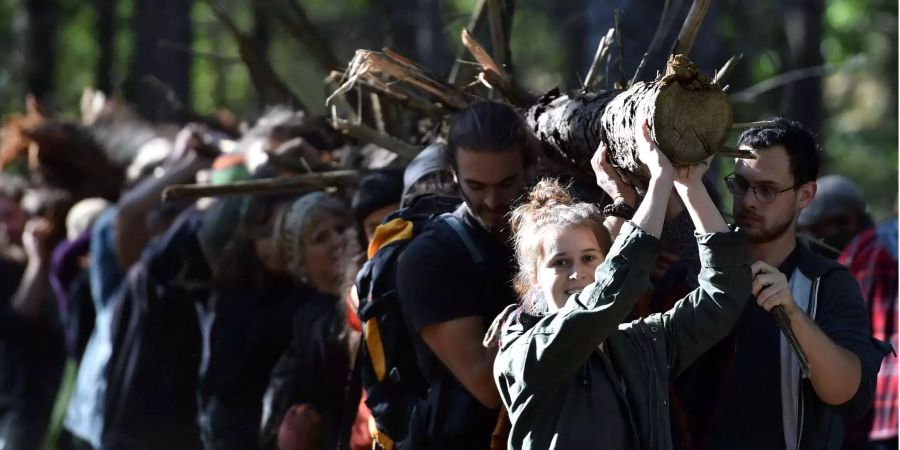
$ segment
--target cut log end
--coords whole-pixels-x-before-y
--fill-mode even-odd
[[[657,97],[652,126],[653,136],[660,147],[675,164],[691,164],[701,161],[716,152],[725,142],[733,120],[733,113],[725,93],[717,89],[689,90],[682,88],[680,84],[674,83],[660,88]]]

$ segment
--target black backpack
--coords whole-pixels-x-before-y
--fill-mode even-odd
[[[369,259],[357,275],[356,285],[359,302],[358,314],[362,324],[362,336],[353,375],[354,381],[358,379],[367,395],[366,404],[370,409],[375,422],[375,439],[381,447],[389,449],[406,437],[409,431],[410,418],[414,407],[425,400],[429,386],[420,370],[411,336],[402,313],[396,285],[396,273],[399,257],[413,238],[421,233],[430,221],[439,220],[447,224],[462,241],[468,250],[475,264],[480,264],[483,259],[459,219],[450,214],[460,203],[459,198],[431,196],[421,198],[409,207],[389,215],[376,230],[368,250]],[[347,410],[355,413],[360,389],[354,389],[352,381]]]

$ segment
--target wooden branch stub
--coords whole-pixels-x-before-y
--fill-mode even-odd
[[[345,134],[363,142],[370,143],[395,153],[400,157],[410,161],[416,157],[424,147],[412,145],[393,137],[379,132],[371,128],[361,124],[352,123],[345,120],[338,119],[333,125],[337,129]]]
[[[466,30],[470,30],[471,33],[476,34],[483,24],[487,9],[487,0],[478,0],[478,1],[467,24],[464,28]],[[452,85],[456,84],[459,78],[459,74],[461,66],[460,62],[467,49],[464,45],[458,48],[456,52],[454,62],[448,76],[448,82]]]
[[[493,49],[494,59],[508,69],[510,65],[510,51],[508,39],[507,20],[508,9],[506,4],[507,0],[487,0],[487,10]]]
[[[731,57],[716,73],[714,79],[714,83],[721,86],[724,81],[732,74],[735,68],[740,61],[743,57],[743,54],[738,54]]]
[[[464,28],[461,33],[461,39],[463,44],[469,51],[481,66],[483,71],[493,71],[501,78],[508,82],[510,77],[509,76],[484,49],[470,33]]]
[[[609,49],[614,39],[615,32],[615,28],[610,28],[605,36],[601,37],[595,55],[584,82],[583,88],[586,90],[593,87],[602,80],[600,73],[600,67],[604,59],[608,54]]]
[[[677,43],[675,47],[674,53],[689,56],[691,50],[693,46],[701,25],[710,6],[711,0],[694,0],[677,38]]]
[[[341,170],[335,171],[314,173],[294,176],[259,180],[244,181],[215,185],[201,185],[193,184],[173,185],[165,188],[162,194],[163,201],[168,201],[203,198],[208,197],[220,197],[236,195],[256,195],[313,192],[336,186],[355,185],[363,174],[356,170]]]
[[[738,158],[745,159],[757,159],[753,153],[749,151],[723,147],[715,153],[715,156],[724,157]]]
[[[767,126],[773,123],[772,121],[755,121],[757,122],[736,123],[732,124],[731,129],[743,129],[755,127],[760,127]]]
[[[624,50],[620,20],[620,12],[617,8],[614,12],[615,36],[619,57],[619,68],[620,76],[619,80],[624,90],[628,81],[626,77],[624,66],[625,65],[624,58]]]

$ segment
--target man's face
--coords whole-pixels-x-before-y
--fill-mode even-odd
[[[6,196],[0,195],[0,232],[6,235],[0,237],[0,242],[7,242],[17,244],[21,242],[21,236],[28,218],[26,213],[16,201]]]
[[[749,186],[743,196],[734,195],[734,216],[736,223],[742,227],[752,243],[762,243],[774,241],[788,232],[793,234],[797,217],[802,209],[811,202],[815,194],[815,182],[809,182],[790,190],[795,183],[788,156],[783,146],[778,145],[765,149],[756,149],[746,146],[741,146],[741,150],[751,150],[757,159],[740,159],[736,162],[735,175],[739,181]],[[767,186],[777,191],[789,190],[776,194],[771,204],[760,201],[754,193],[752,187]]]
[[[507,224],[508,219],[506,216],[511,209],[514,200],[522,194],[527,182],[527,173],[522,153],[518,148],[500,152],[486,151],[472,151],[461,147],[457,152],[457,165],[455,177],[468,208],[484,227],[493,232],[500,232]]]

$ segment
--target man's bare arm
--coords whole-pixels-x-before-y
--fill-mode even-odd
[[[497,347],[485,348],[482,343],[486,331],[481,316],[468,316],[426,326],[421,329],[421,336],[425,342],[451,372],[476,399],[488,408],[495,408],[500,406],[499,394],[493,379],[492,370]]]

